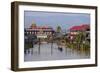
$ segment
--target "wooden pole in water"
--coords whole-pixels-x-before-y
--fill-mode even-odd
[[[52,38],[51,47],[51,56],[53,52],[53,40]]]
[[[32,43],[31,54],[33,54],[34,42],[33,40]]]
[[[40,54],[40,47],[41,43],[40,42],[40,37],[39,39],[39,43],[38,54]]]

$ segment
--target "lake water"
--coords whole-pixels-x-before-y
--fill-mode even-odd
[[[38,45],[34,45],[34,48],[30,48],[30,51],[33,53],[28,53],[24,54],[24,61],[40,61],[55,60],[60,60],[75,59],[85,59],[90,58],[90,54],[87,52],[77,50],[68,48],[65,48],[63,45],[62,49],[58,49],[58,47],[56,43],[53,43],[53,46],[51,46],[51,43],[43,43],[40,45],[40,49],[39,50],[39,45],[37,44]]]

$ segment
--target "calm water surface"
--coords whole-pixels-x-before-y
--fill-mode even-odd
[[[38,45],[34,45],[34,48],[30,48],[30,50],[29,50],[31,53],[26,52],[26,54],[24,54],[24,61],[39,61],[54,60],[60,60],[75,59],[85,59],[90,58],[90,56],[89,52],[86,52],[73,49],[67,48],[66,49],[63,45],[62,49],[58,49],[58,47],[56,43],[53,43],[52,47],[51,44],[52,43],[43,43],[40,45],[40,49],[39,50],[39,45],[37,44]]]

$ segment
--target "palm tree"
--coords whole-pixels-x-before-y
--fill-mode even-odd
[[[82,45],[84,40],[85,40],[85,33],[83,32],[78,32],[80,33],[76,36],[75,41],[77,44],[77,48],[80,49],[81,45]]]
[[[83,49],[88,49],[90,47],[90,43],[86,40],[86,33],[84,32],[79,32],[79,33],[76,37],[75,41],[77,45],[77,48],[80,49],[80,48]]]

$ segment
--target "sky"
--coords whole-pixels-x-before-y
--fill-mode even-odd
[[[54,29],[56,29],[57,26],[60,26],[63,30],[67,30],[73,26],[75,26],[83,24],[90,24],[90,14],[82,13],[69,13],[65,12],[67,13],[63,12],[47,12],[33,11],[24,11],[24,27],[27,28],[31,26],[32,22],[36,23],[37,26],[49,26],[53,28]]]

